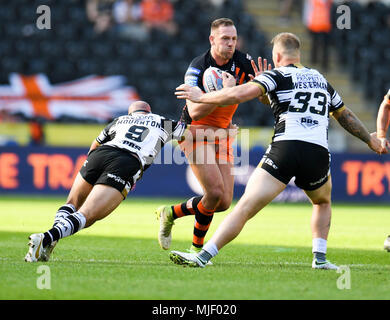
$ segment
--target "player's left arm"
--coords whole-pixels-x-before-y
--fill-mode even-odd
[[[218,91],[215,91],[204,94],[199,88],[195,87],[191,87],[185,84],[183,84],[176,88],[175,96],[179,99],[187,99],[197,103],[202,103],[213,104],[222,106],[227,105],[237,104],[248,101],[261,96],[265,93],[261,85],[254,85],[255,83],[251,81],[251,82],[233,87],[229,88],[224,88]]]
[[[184,84],[176,88],[175,94],[177,98],[190,100],[194,102],[215,104],[220,106],[237,104],[251,100],[255,98],[260,98],[268,92],[275,90],[277,85],[278,74],[275,72],[266,70],[268,71],[264,71],[249,82],[230,88],[223,88],[222,90],[211,92],[205,94],[198,88],[192,88],[188,85]],[[227,82],[228,78],[233,76],[229,74],[223,74],[223,78],[224,83]]]
[[[354,136],[366,143],[372,150],[379,154],[385,153],[385,151],[381,144],[380,140],[374,135],[371,135],[365,126],[351,110],[345,106],[344,106],[332,112],[332,115],[344,129]]]
[[[272,70],[272,65],[268,63],[267,59],[266,58],[262,59],[262,57],[258,57],[258,67],[256,64],[254,60],[252,58],[251,63],[251,64],[254,74],[255,75],[249,74],[248,75],[250,80],[252,80],[256,77],[260,75],[265,71],[270,70]],[[260,96],[259,99],[260,102],[266,105],[270,105],[270,101],[267,95],[263,94],[265,95]]]

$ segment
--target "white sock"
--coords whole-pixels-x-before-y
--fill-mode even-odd
[[[76,212],[76,208],[71,204],[70,203],[64,205],[59,208],[55,216],[54,222],[53,226],[57,224],[60,218],[65,218],[70,214],[72,214]]]
[[[86,223],[86,219],[84,215],[80,212],[76,212],[74,213],[69,215],[65,218],[59,218],[58,221],[54,227],[55,229],[59,230],[60,234],[60,238],[63,238],[71,235],[79,231],[84,228]]]
[[[327,248],[327,240],[326,240],[322,238],[313,238],[312,243],[312,253],[316,252],[326,254]]]

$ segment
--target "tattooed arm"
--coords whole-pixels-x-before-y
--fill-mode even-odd
[[[383,153],[384,151],[382,147],[379,139],[374,135],[370,135],[370,134],[364,125],[351,110],[346,107],[337,110],[332,113],[333,116],[339,123],[344,129],[367,144],[372,150],[379,154]]]

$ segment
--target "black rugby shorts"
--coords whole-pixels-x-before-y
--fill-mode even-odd
[[[260,162],[259,166],[265,170],[277,179],[287,185],[292,178],[295,177],[295,183],[298,188],[309,191],[317,189],[327,182],[330,174],[330,152],[325,148],[316,144],[306,142],[297,140],[275,141],[270,145]]]
[[[141,164],[137,157],[128,151],[110,146],[105,146],[103,145],[94,150],[89,154],[87,159],[80,170],[81,175],[90,185],[102,184],[110,186],[118,190],[125,198],[138,178],[142,175]]]

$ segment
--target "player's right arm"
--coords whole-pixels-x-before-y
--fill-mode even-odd
[[[186,103],[190,117],[194,120],[196,121],[201,119],[205,117],[214,111],[217,106],[217,105],[210,104],[204,103],[197,103],[193,102],[190,100],[186,100]]]
[[[222,90],[211,92],[204,94],[199,88],[191,87],[186,84],[179,86],[176,90],[175,94],[178,99],[186,99],[198,103],[208,103],[221,106],[228,105],[237,104],[251,100],[255,98],[260,98],[268,92],[273,91],[276,87],[276,82],[275,80],[278,76],[274,71],[266,71],[257,76],[251,81],[234,87],[224,88]],[[229,74],[223,74],[224,77],[229,77]]]
[[[387,131],[389,127],[390,121],[390,88],[388,92],[385,96],[379,108],[377,118],[377,137],[381,140],[382,146],[382,147],[386,148],[390,148],[390,144],[386,137]]]
[[[88,152],[88,155],[94,150],[98,147],[101,145],[99,144],[101,143],[97,142],[97,140],[94,140],[92,143]]]
[[[191,118],[196,121],[206,116],[214,111],[217,106],[212,104],[202,103],[197,103],[190,100],[186,100],[186,104],[188,112]],[[191,87],[197,87],[201,86],[203,73],[201,69],[197,68],[194,60],[190,65],[186,72],[184,79],[185,84]],[[202,90],[201,88],[198,89]]]
[[[116,118],[115,120],[110,123],[101,131],[99,135],[92,143],[88,152],[88,154],[89,154],[98,147],[103,144],[111,140],[112,140],[115,135],[114,133],[110,133],[110,129],[114,126],[117,120]]]

